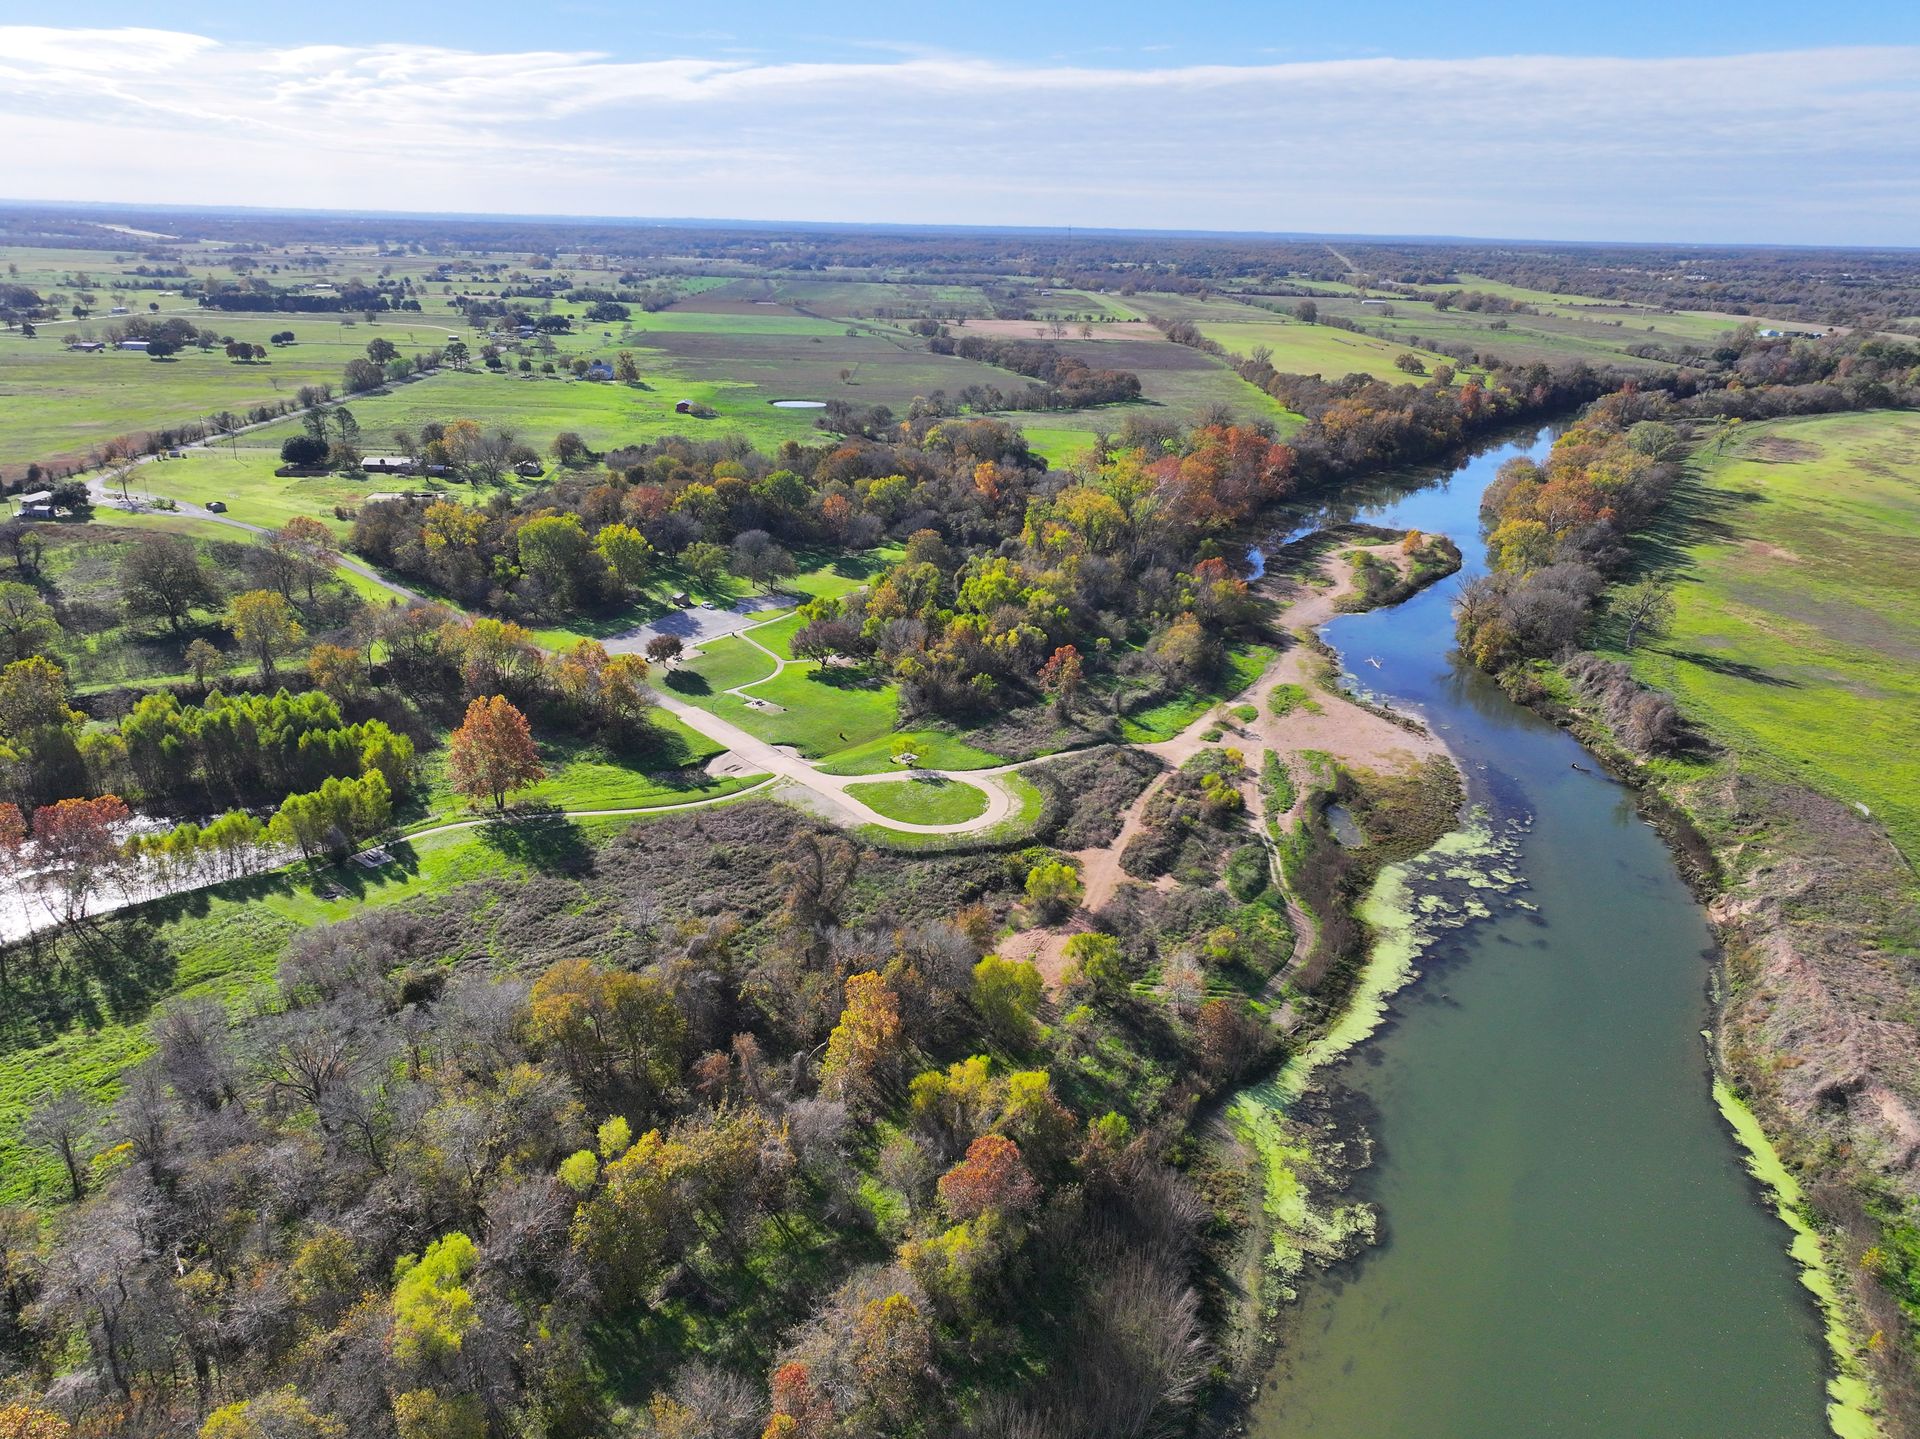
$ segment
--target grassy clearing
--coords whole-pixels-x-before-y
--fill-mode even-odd
[[[761,649],[737,636],[727,636],[702,644],[696,657],[677,662],[672,672],[661,681],[668,689],[684,694],[703,683],[714,694],[767,679],[775,673],[776,661]]]
[[[985,812],[991,800],[986,792],[973,785],[932,775],[849,785],[849,792],[870,808],[890,819],[916,824],[953,824],[972,819]]]
[[[917,834],[895,830],[883,825],[862,825],[854,831],[860,839],[876,847],[925,853],[1013,845],[1029,839],[1039,821],[1046,798],[1038,788],[1016,771],[1002,777],[1016,801],[1015,811],[1004,820],[984,830],[953,835]]]
[[[516,804],[567,810],[633,808],[681,804],[727,795],[747,786],[738,777],[715,778],[701,767],[723,748],[662,710],[650,715],[651,742],[629,754],[612,753],[602,747],[565,738],[546,737],[539,744],[547,778],[513,797]],[[471,817],[475,810],[450,787],[444,748],[424,757],[417,796],[406,806],[401,817],[409,831]]]
[[[1419,379],[1396,368],[1395,359],[1410,350],[1407,345],[1331,327],[1283,320],[1248,308],[1248,320],[1236,323],[1212,321],[1202,323],[1203,333],[1240,355],[1250,355],[1258,345],[1272,350],[1272,364],[1283,373],[1318,374],[1331,381],[1350,373],[1363,373],[1395,384]],[[1456,364],[1445,356],[1430,351],[1415,351],[1430,369],[1439,364]]]
[[[1641,680],[1673,694],[1691,720],[1746,760],[1776,766],[1800,782],[1871,810],[1909,857],[1920,857],[1920,769],[1908,761],[1920,750],[1920,593],[1913,584],[1915,535],[1920,534],[1920,417],[1888,411],[1775,421],[1755,426],[1724,454],[1702,453],[1641,555],[1645,566],[1675,578],[1676,618],[1670,634],[1629,657]]]
[[[776,708],[757,708],[738,695],[729,694],[695,669],[699,661],[658,675],[657,683],[680,699],[713,712],[768,743],[792,746],[807,758],[822,758],[890,736],[897,714],[897,692],[893,686],[848,669],[803,662],[790,665],[774,677],[753,685],[747,694]],[[742,642],[741,649],[758,655]],[[772,663],[759,656],[769,670]]]
[[[1165,699],[1120,718],[1120,737],[1131,743],[1156,743],[1175,737],[1208,712],[1216,703],[1234,698],[1254,683],[1278,653],[1266,645],[1238,647],[1230,652],[1219,676],[1207,686],[1190,686]]]
[[[929,769],[954,770],[990,768],[1007,762],[1007,757],[978,748],[945,731],[930,729],[911,729],[900,733],[912,743],[916,763]],[[891,753],[893,736],[889,735],[841,751],[821,768],[827,773],[841,776],[890,773],[900,768]]]

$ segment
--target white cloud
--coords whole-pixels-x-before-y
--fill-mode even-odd
[[[1658,60],[1526,56],[1460,60],[1377,59],[1120,69],[1012,65],[919,51],[866,63],[761,63],[727,57],[630,62],[585,52],[482,53],[417,45],[238,47],[179,32],[0,27],[0,192],[22,197],[381,208],[1198,228],[1901,243],[1920,218],[1911,136],[1920,124],[1920,50],[1895,47]]]

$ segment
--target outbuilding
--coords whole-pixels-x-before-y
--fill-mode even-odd
[[[369,456],[364,458],[362,462],[363,471],[371,473],[407,473],[413,470],[413,462],[407,456]]]
[[[126,339],[119,342],[118,348],[124,351],[145,352],[149,347],[149,342],[144,339]]]
[[[680,414],[691,414],[693,410],[693,402],[683,399],[675,403],[675,413]]]
[[[23,494],[18,497],[19,517],[25,519],[53,519],[53,497],[51,491],[38,491]]]

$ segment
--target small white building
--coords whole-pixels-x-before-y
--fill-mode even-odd
[[[374,473],[410,473],[414,467],[412,460],[405,456],[368,456],[363,459],[362,467],[365,472]]]
[[[18,498],[18,514],[21,519],[53,519],[53,496],[49,490],[21,494]]]
[[[124,339],[119,342],[118,348],[124,351],[141,352],[147,352],[150,343],[144,339]]]

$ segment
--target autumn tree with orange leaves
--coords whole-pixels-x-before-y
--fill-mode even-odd
[[[452,735],[449,746],[449,772],[453,790],[472,799],[491,797],[497,812],[503,812],[507,793],[536,783],[546,777],[525,715],[502,695],[475,699],[469,705],[461,727]]]

